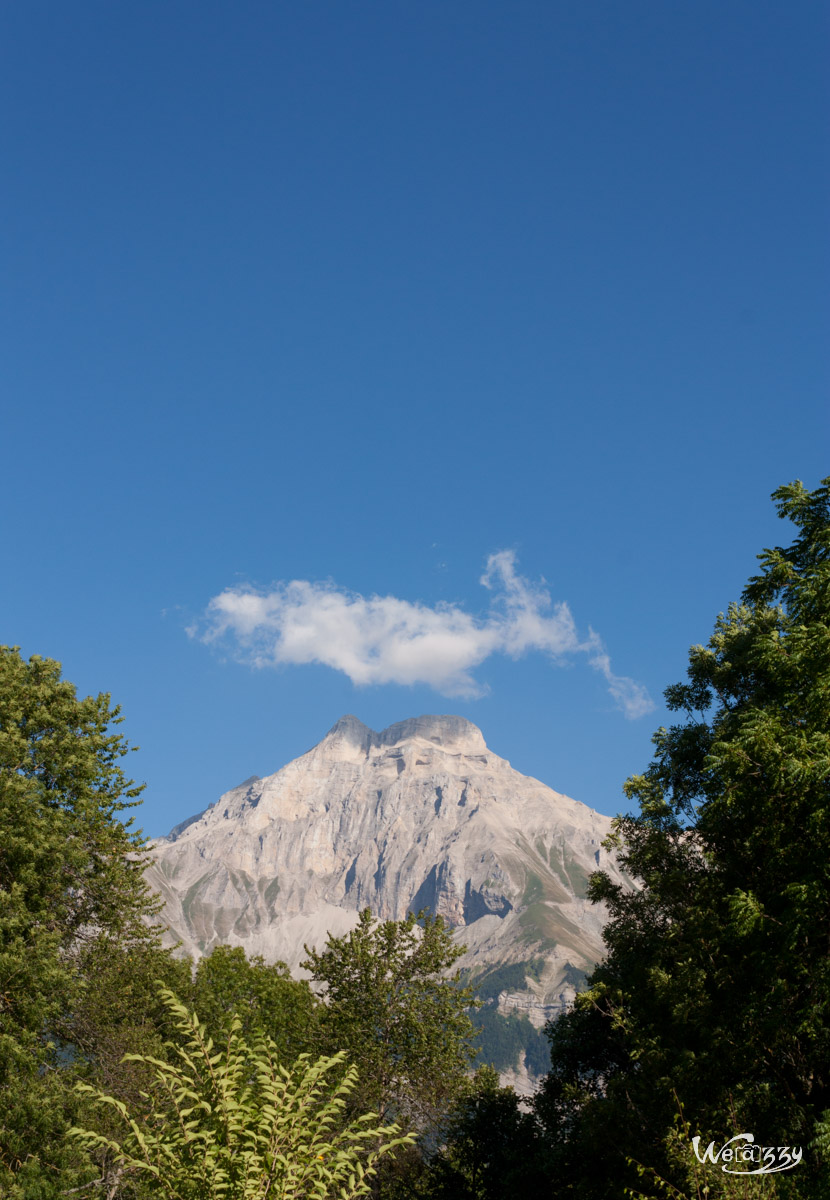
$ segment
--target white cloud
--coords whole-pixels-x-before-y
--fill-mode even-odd
[[[490,556],[480,583],[492,593],[488,613],[475,617],[457,605],[439,604],[433,607],[388,596],[365,597],[339,588],[332,583],[315,583],[299,580],[277,584],[267,593],[244,587],[228,588],[210,601],[201,624],[187,631],[204,642],[230,645],[236,657],[257,667],[319,663],[343,672],[356,684],[426,684],[447,696],[479,697],[486,692],[472,672],[495,652],[518,658],[536,650],[559,660],[582,652],[605,678],[614,703],[632,720],[654,708],[645,689],[633,680],[613,674],[609,657],[594,631],[581,641],[567,603],[553,604],[548,591],[517,574],[514,553],[505,550]]]
[[[608,690],[618,707],[628,719],[637,719],[651,712],[655,706],[644,686],[629,678],[615,675],[611,669],[609,655],[602,649],[601,644],[597,638],[596,651],[589,659],[591,666],[603,675],[608,685]]]

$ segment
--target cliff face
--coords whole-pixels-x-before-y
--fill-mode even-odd
[[[478,976],[507,965],[512,986],[496,996],[500,1012],[523,1011],[537,1027],[569,1000],[581,978],[601,956],[603,912],[584,899],[588,875],[600,864],[616,878],[617,870],[600,844],[609,829],[609,819],[520,773],[488,749],[479,728],[458,716],[425,716],[401,722],[378,733],[347,715],[310,751],[267,778],[250,778],[155,844],[147,879],[165,900],[165,919],[186,950],[197,956],[226,941],[296,968],[303,956],[303,944],[322,946],[329,931],[340,935],[352,927],[360,909],[368,906],[379,917],[399,919],[424,907],[444,916],[468,951],[458,965]]]

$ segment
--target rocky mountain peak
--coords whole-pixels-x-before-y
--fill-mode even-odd
[[[603,910],[586,900],[589,874],[599,866],[622,879],[602,844],[610,829],[609,819],[513,769],[507,761],[489,751],[478,726],[456,715],[425,715],[397,722],[377,733],[351,714],[342,717],[318,744],[274,774],[247,780],[155,844],[146,880],[162,895],[171,938],[197,957],[221,942],[244,946],[249,953],[285,960],[295,970],[303,959],[305,943],[322,947],[328,934],[342,935],[354,925],[365,906],[383,919],[402,919],[408,911],[429,910],[445,919],[466,951],[463,963],[471,978],[507,981],[492,994],[505,1018],[518,1011],[539,1027],[572,997],[576,983],[602,955]]]
[[[346,714],[335,723],[318,745],[319,747],[330,746],[336,746],[341,743],[361,749],[367,753],[377,734],[352,714]]]
[[[379,743],[384,746],[394,746],[413,739],[420,738],[433,743],[446,749],[458,752],[479,753],[487,751],[487,747],[480,729],[470,721],[456,715],[425,715],[399,722],[390,726],[377,735]]]
[[[486,753],[487,747],[480,729],[470,721],[455,715],[425,715],[400,721],[378,732],[368,727],[352,714],[346,714],[338,720],[319,744],[319,748],[336,746],[343,743],[362,749],[367,754],[372,751],[395,747],[416,739],[427,741],[452,752],[477,754]]]

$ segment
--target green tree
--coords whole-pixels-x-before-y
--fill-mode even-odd
[[[775,492],[780,517],[791,519],[799,531],[791,547],[763,551],[760,573],[751,579],[741,601],[719,617],[708,645],[691,648],[687,682],[666,689],[667,705],[684,720],[655,734],[656,756],[646,772],[627,781],[626,794],[639,802],[640,813],[616,819],[612,843],[638,887],[626,891],[600,872],[591,881],[591,899],[608,904],[610,918],[604,934],[609,952],[570,1014],[551,1027],[552,1066],[539,1107],[558,1143],[560,1168],[581,1196],[619,1196],[627,1157],[679,1184],[670,1131],[679,1108],[693,1131],[721,1135],[741,1125],[767,1144],[809,1143],[822,1112],[830,1105],[830,560],[830,478],[814,492],[795,482]],[[819,1168],[806,1165],[793,1183],[803,1194],[822,1194]]]
[[[269,965],[261,956],[247,958],[242,947],[218,946],[198,963],[189,994],[209,1033],[216,1041],[226,1033],[232,1020],[240,1020],[243,1038],[256,1033],[266,1033],[277,1048],[282,1062],[291,1062],[302,1052],[310,1052],[320,1045],[318,1002],[307,982],[292,979],[286,965],[280,961]]]
[[[124,1131],[119,1140],[93,1130],[78,1128],[72,1131],[84,1147],[93,1152],[108,1151],[126,1175],[137,1174],[151,1180],[153,1196],[177,1200],[321,1200],[335,1196],[340,1200],[367,1195],[379,1159],[414,1140],[393,1125],[380,1125],[371,1113],[344,1124],[343,1111],[358,1074],[353,1066],[343,1073],[344,1053],[313,1061],[303,1054],[290,1070],[280,1064],[276,1044],[259,1034],[246,1041],[240,1020],[233,1020],[224,1046],[216,1049],[203,1024],[166,988],[162,993],[180,1036],[180,1044],[173,1049],[172,1062],[131,1055],[154,1070],[156,1084],[150,1113],[135,1117],[124,1103],[81,1082],[77,1089],[119,1116]]]
[[[93,1107],[73,1090],[74,1080],[81,1079],[124,1102],[136,1114],[149,1112],[149,1100],[154,1078],[152,1069],[135,1055],[166,1059],[169,1052],[168,1043],[178,1035],[159,993],[159,980],[184,993],[191,987],[191,960],[176,958],[167,950],[153,944],[124,943],[113,937],[103,936],[83,949],[80,962],[81,976],[87,983],[59,1025],[64,1058],[60,1080],[73,1102],[72,1123],[88,1123],[113,1138],[119,1130],[114,1111]],[[110,1153],[98,1151],[86,1178],[92,1174],[100,1182],[88,1194],[117,1195],[120,1200],[145,1195],[146,1190],[139,1179],[124,1185],[119,1164]]]
[[[453,944],[452,936],[440,917],[410,913],[403,921],[376,921],[368,908],[361,913],[356,927],[345,937],[330,936],[322,952],[306,949],[308,960],[302,964],[317,983],[325,985],[324,1029],[330,1045],[347,1049],[360,1070],[360,1104],[376,1109],[385,1119],[391,1114],[422,1131],[432,1126],[453,1104],[475,1052],[473,1041],[475,1034],[468,1012],[472,993],[446,974],[464,950]]]
[[[529,1197],[544,1197],[550,1193],[550,1181],[546,1150],[538,1124],[531,1113],[523,1110],[514,1089],[500,1086],[498,1072],[486,1065],[478,1070],[451,1114],[439,1151],[432,1156],[418,1193],[432,1200],[525,1200]]]
[[[0,647],[0,1192],[7,1195],[48,1196],[77,1177],[83,1166],[62,1137],[75,1105],[61,1069],[73,1055],[60,1041],[66,1020],[80,1002],[86,986],[84,962],[91,945],[104,936],[139,947],[154,943],[156,935],[145,922],[155,909],[142,875],[142,839],[120,815],[134,804],[141,789],[128,780],[118,763],[130,747],[112,728],[122,720],[106,694],[79,700],[72,684],[61,679],[59,663],[35,656],[26,662],[15,647]]]

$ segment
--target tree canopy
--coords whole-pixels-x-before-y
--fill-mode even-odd
[[[607,955],[570,1014],[550,1027],[553,1065],[539,1106],[560,1149],[562,1173],[583,1196],[616,1196],[629,1158],[670,1176],[675,1167],[667,1149],[672,1124],[680,1118],[700,1134],[752,1129],[768,1144],[810,1143],[830,1099],[830,690],[830,490],[829,478],[812,492],[795,482],[774,493],[780,514],[799,530],[791,546],[764,551],[740,601],[719,617],[709,643],[691,648],[687,681],[666,689],[667,706],[683,720],[655,734],[655,758],[645,773],[629,780],[625,790],[641,811],[616,820],[611,842],[638,887],[627,891],[601,872],[592,877],[591,898],[608,904]],[[822,1167],[802,1168],[798,1187],[816,1186]]]
[[[86,967],[94,944],[112,937],[120,947],[152,945],[157,937],[145,922],[157,908],[142,878],[142,839],[120,815],[135,804],[140,791],[119,766],[130,746],[113,728],[122,719],[106,694],[79,699],[72,684],[62,679],[59,663],[36,656],[25,662],[15,647],[0,647],[0,1190],[46,1196],[61,1178],[71,1178],[73,1157],[62,1138],[72,1108],[59,1067],[72,1057],[64,1042],[68,1017],[79,1009],[86,989]]]
[[[551,1182],[546,1151],[538,1124],[530,1112],[522,1108],[514,1089],[500,1086],[498,1073],[491,1065],[479,1069],[450,1113],[438,1151],[432,1155],[421,1184],[421,1195],[430,1200],[525,1200],[529,1197],[543,1197],[549,1195]]]
[[[310,1052],[320,1046],[319,1003],[306,981],[292,979],[285,962],[268,963],[260,956],[248,958],[241,947],[219,945],[198,962],[188,994],[211,1036],[217,1040],[226,1034],[232,1021],[239,1021],[242,1035],[267,1034],[279,1052],[281,1061],[291,1062],[302,1052]]]
[[[315,982],[325,985],[324,1027],[330,1045],[348,1050],[361,1071],[360,1103],[381,1113],[384,1118],[391,1114],[421,1130],[430,1125],[452,1103],[475,1052],[472,1042],[475,1035],[468,1013],[472,994],[446,974],[464,950],[455,944],[441,917],[411,913],[402,921],[376,921],[368,909],[361,912],[357,926],[345,937],[330,936],[323,951],[309,950],[305,966]]]
[[[148,1114],[136,1114],[118,1099],[80,1082],[78,1088],[98,1106],[115,1110],[123,1129],[117,1138],[79,1127],[71,1131],[90,1151],[104,1150],[114,1157],[121,1173],[149,1179],[152,1196],[173,1200],[353,1200],[368,1193],[378,1160],[414,1139],[394,1125],[379,1124],[371,1113],[347,1122],[342,1119],[347,1097],[356,1084],[357,1068],[342,1070],[344,1054],[313,1060],[301,1054],[290,1068],[281,1064],[277,1045],[262,1032],[244,1038],[240,1019],[231,1018],[225,1043],[215,1046],[202,1022],[167,989],[161,993],[180,1036],[169,1061],[139,1055],[133,1056],[153,1070],[156,1084]]]

